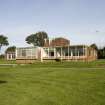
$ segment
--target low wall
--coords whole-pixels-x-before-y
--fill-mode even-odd
[[[31,64],[39,61],[35,59],[16,59],[16,63],[21,64]]]
[[[98,58],[94,57],[90,56],[90,57],[83,56],[77,57],[79,56],[73,56],[75,57],[71,57],[67,58],[69,57],[62,58],[64,57],[60,58],[62,57],[58,58],[43,58],[42,62],[54,62],[67,61],[83,61],[84,62],[89,61],[93,61],[97,59]],[[19,64],[31,64],[37,62],[41,62],[40,58],[39,60],[37,59],[16,59],[16,62]]]

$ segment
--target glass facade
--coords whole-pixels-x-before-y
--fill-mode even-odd
[[[37,52],[36,48],[32,47],[28,48],[17,48],[17,58],[30,58],[35,57],[33,58],[37,57],[36,54],[37,56],[36,52],[37,54],[36,50]]]
[[[60,56],[62,51],[62,55],[65,56],[81,56],[85,55],[85,52],[83,46],[71,46],[67,47],[60,47],[56,48],[56,52],[60,54]]]
[[[39,57],[46,58],[50,58],[51,56],[51,58],[66,57],[81,56],[85,56],[86,48],[85,46],[68,46],[64,47],[43,47],[45,48],[39,47],[30,47],[26,48],[28,47],[24,48],[17,48],[17,52],[16,55],[17,53],[17,58],[27,58],[25,59],[30,58],[37,58],[38,60]]]

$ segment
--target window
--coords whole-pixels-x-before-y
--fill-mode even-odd
[[[26,56],[26,50],[24,50],[26,49],[22,50],[22,56]]]
[[[54,52],[50,52],[49,56],[50,54],[50,56],[54,56]]]
[[[12,59],[15,59],[15,54],[12,54]]]
[[[11,54],[9,54],[9,59],[11,59]]]
[[[79,56],[83,56],[84,54],[83,48],[81,47],[82,48],[78,48]]]

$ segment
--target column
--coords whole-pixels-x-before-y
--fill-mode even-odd
[[[79,51],[78,49],[78,60],[80,56]]]
[[[16,47],[15,53],[15,57],[17,60],[17,49]]]
[[[48,48],[48,59],[49,57],[49,46]]]
[[[11,58],[10,60],[12,60],[12,53],[10,54]]]
[[[72,50],[74,49],[71,49],[71,60],[73,60],[73,51]]]
[[[61,61],[62,59],[62,46],[61,48]]]
[[[41,54],[41,62],[43,62],[43,53],[42,48],[40,48]]]
[[[54,58],[56,58],[56,49],[54,47]]]
[[[68,61],[69,59],[69,45],[68,47]]]

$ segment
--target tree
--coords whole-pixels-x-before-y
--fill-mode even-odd
[[[105,59],[105,49],[103,48],[101,49],[99,49],[98,52],[98,59]]]
[[[103,49],[99,49],[98,52],[98,59],[103,59]]]
[[[105,48],[104,46],[102,50],[104,51],[102,51],[103,53],[103,57],[105,60]]]
[[[91,47],[98,51],[98,48],[96,44],[94,43],[95,44],[91,44],[90,47]]]
[[[48,39],[48,36],[46,32],[42,31],[38,32],[34,34],[32,34],[27,37],[26,37],[25,41],[29,44],[33,44],[35,46],[39,46],[43,47],[45,42],[45,39]]]
[[[16,48],[16,46],[11,46],[7,48],[5,52],[7,53],[8,52],[15,52]]]
[[[105,47],[98,49],[98,59],[105,59]]]
[[[0,49],[1,51],[2,46],[6,46],[9,45],[7,38],[8,39],[6,36],[2,35],[0,35]]]

